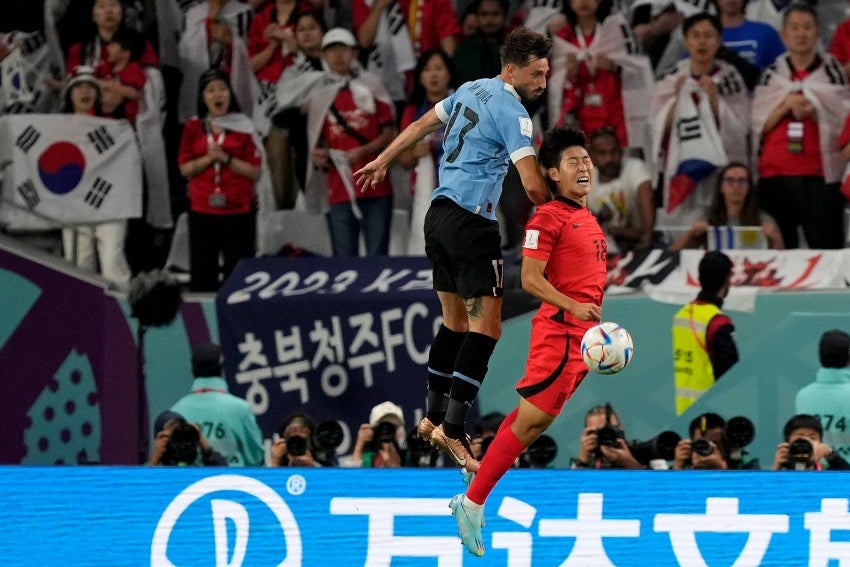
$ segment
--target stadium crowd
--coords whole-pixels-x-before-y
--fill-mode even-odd
[[[117,191],[141,191],[109,218],[93,216],[88,222],[39,217],[38,196],[8,166],[19,158],[6,159],[0,222],[7,233],[31,239],[122,286],[136,273],[165,265],[170,248],[189,250],[188,261],[171,263],[190,272],[193,291],[214,291],[241,256],[281,252],[265,245],[276,213],[293,209],[324,216],[333,255],[422,254],[421,220],[437,180],[434,167],[442,152],[439,131],[402,156],[391,180],[365,195],[355,191],[350,174],[375,157],[404,128],[463,82],[499,74],[499,47],[510,30],[523,25],[552,36],[554,43],[547,93],[531,111],[537,136],[552,125],[577,125],[590,136],[598,189],[589,204],[607,232],[612,251],[664,247],[711,247],[711,226],[729,226],[758,233],[749,245],[774,248],[840,248],[845,245],[844,208],[850,190],[843,181],[850,152],[849,21],[831,30],[818,24],[844,12],[843,6],[778,2],[774,0],[647,1],[573,0],[561,1],[457,0],[249,0],[48,0],[15,5],[0,26],[0,115],[59,113],[128,121],[136,133],[139,167],[124,172]],[[500,206],[504,248],[517,248],[531,208],[515,172],[507,176]],[[46,190],[62,193],[45,178],[71,158],[60,154],[49,164],[43,154],[36,163]],[[42,144],[61,139],[76,117],[42,128]],[[0,149],[22,140],[13,126],[1,130]],[[10,220],[23,210],[44,221],[24,227]],[[405,230],[391,229],[398,210],[408,219]]]

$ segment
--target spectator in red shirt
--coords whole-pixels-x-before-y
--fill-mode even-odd
[[[842,210],[845,203],[838,186],[845,163],[841,158],[838,140],[847,112],[844,105],[848,99],[847,77],[841,65],[833,56],[818,50],[818,27],[816,13],[808,4],[794,4],[786,10],[781,36],[789,51],[765,70],[754,93],[753,105],[753,135],[761,137],[761,149],[758,167],[760,178],[757,189],[758,205],[776,220],[787,248],[799,248],[798,228],[802,228],[808,247],[816,249],[840,249],[844,242]]]
[[[452,0],[399,0],[399,7],[406,22],[416,56],[439,47],[450,56],[454,54],[458,38],[462,32]],[[392,3],[385,0],[376,0],[369,6],[365,0],[353,0],[353,26],[361,47],[372,47],[376,36],[380,13]]]
[[[252,135],[253,125],[248,117],[240,113],[232,91],[228,74],[222,70],[210,69],[203,74],[199,83],[197,116],[185,122],[178,158],[181,174],[188,179],[190,208],[189,225],[191,290],[195,291],[214,292],[227,277],[241,258],[253,256],[256,250],[255,237],[256,230],[255,183],[260,177],[261,155]],[[219,266],[219,255],[223,256],[223,265]]]
[[[357,256],[359,252],[359,240],[362,232],[367,256],[387,255],[389,250],[389,233],[393,204],[393,191],[391,183],[386,179],[365,194],[355,188],[352,171],[359,169],[374,159],[393,139],[395,120],[390,96],[375,76],[367,72],[354,72],[352,66],[355,56],[356,40],[351,32],[342,28],[334,28],[325,34],[322,43],[323,57],[329,70],[326,74],[331,83],[313,90],[306,103],[308,118],[308,131],[313,165],[318,168],[328,168],[326,191],[328,205],[327,218],[334,256]],[[342,158],[334,162],[332,152]],[[313,184],[318,177],[314,174],[312,178]]]
[[[251,66],[260,81],[270,84],[276,83],[284,69],[292,64],[297,50],[295,35],[295,24],[300,14],[311,9],[311,5],[303,0],[268,0],[260,6],[253,17],[248,33],[247,46]]]
[[[100,79],[100,86],[103,96],[103,103],[106,116],[124,117],[134,125],[139,111],[139,99],[146,80],[146,76],[141,66],[136,61],[144,48],[144,38],[137,32],[129,28],[120,28],[106,45],[107,60],[98,65],[95,73]]]
[[[96,69],[101,63],[107,62],[106,45],[120,29],[125,27],[123,6],[120,0],[95,0],[92,7],[92,28],[89,33],[89,39],[82,42],[71,45],[67,53],[66,68],[70,74],[78,65],[87,65]],[[158,58],[150,42],[143,40],[143,48],[133,60],[143,66],[158,66]]]
[[[285,69],[293,64],[297,51],[295,32],[295,25],[300,15],[310,8],[309,4],[302,0],[268,0],[259,7],[252,20],[247,39],[247,47],[251,66],[259,82],[261,95],[270,112],[274,112],[275,102],[275,87]],[[295,179],[293,170],[292,153],[289,141],[291,128],[281,127],[276,122],[270,128],[264,140],[273,191],[277,207],[283,209],[291,209],[295,207],[297,194],[294,184]]]
[[[598,54],[593,61],[581,60],[571,52],[567,57],[567,74],[563,89],[564,93],[563,104],[557,124],[562,125],[574,120],[584,132],[591,132],[605,126],[613,126],[621,147],[628,147],[628,143],[622,96],[622,86],[617,67],[605,54]],[[588,48],[595,41],[600,25],[610,13],[611,5],[597,0],[570,0],[565,9],[567,23],[556,32],[557,36],[583,50]],[[552,85],[553,89],[561,85]]]

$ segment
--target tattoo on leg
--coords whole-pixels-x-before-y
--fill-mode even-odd
[[[466,299],[464,301],[468,316],[476,319],[480,318],[482,314],[483,298],[479,297],[472,298]]]

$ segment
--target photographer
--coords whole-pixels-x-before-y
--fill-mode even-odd
[[[723,433],[726,422],[721,416],[715,413],[706,413],[693,419],[689,426],[689,438],[681,439],[675,449],[673,470],[691,469],[700,470],[728,470],[729,466],[725,441]]]
[[[148,461],[147,465],[178,466],[228,466],[227,460],[220,454],[214,451],[200,431],[199,426],[187,422],[181,415],[171,411],[164,411],[154,420],[154,432],[155,442],[154,449]]]
[[[403,451],[398,442],[400,436],[404,437],[404,420],[401,408],[389,400],[371,408],[369,423],[360,425],[353,453],[352,459],[356,466],[375,468],[401,468],[404,457]]]
[[[271,452],[271,467],[321,467],[322,465],[314,456],[313,434],[316,428],[311,417],[307,414],[299,413],[288,417],[281,425],[278,430],[278,439],[274,442]]]
[[[818,417],[807,414],[798,414],[789,419],[783,429],[784,442],[778,445],[774,457],[773,470],[806,470],[810,471],[837,470],[850,470],[850,464],[834,452],[831,447],[823,442],[823,428]]]
[[[625,434],[620,424],[619,417],[609,404],[593,406],[586,415],[584,428],[581,436],[579,456],[572,460],[572,468],[603,469],[645,469],[646,467],[635,459],[625,439]]]

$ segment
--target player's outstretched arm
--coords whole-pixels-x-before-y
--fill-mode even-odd
[[[372,161],[358,171],[354,173],[355,182],[363,193],[367,191],[385,178],[389,168],[396,159],[405,151],[414,145],[424,137],[442,127],[443,123],[432,108],[419,119],[411,124]]]
[[[541,174],[536,156],[529,155],[518,160],[515,164],[528,197],[537,205],[542,204],[551,200],[551,194],[548,187]]]
[[[521,273],[522,288],[535,297],[569,313],[582,320],[589,321],[601,321],[601,307],[592,303],[582,303],[572,299],[557,290],[544,275],[547,262],[524,255],[522,260]]]

